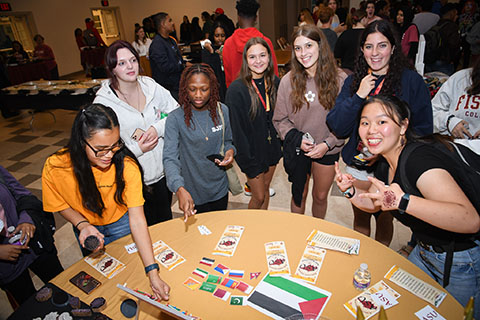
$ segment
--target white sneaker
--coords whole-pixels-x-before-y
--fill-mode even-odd
[[[244,188],[244,194],[247,196],[251,196],[251,192],[250,188],[247,183],[245,183]],[[273,197],[276,193],[276,192],[273,188],[269,188],[269,193],[270,197]]]

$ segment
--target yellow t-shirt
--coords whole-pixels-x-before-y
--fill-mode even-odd
[[[144,202],[142,190],[142,184],[140,172],[136,163],[130,158],[125,158],[124,163],[124,173],[125,186],[123,197],[126,206],[117,204],[114,197],[116,192],[115,173],[115,165],[113,164],[105,171],[92,166],[94,177],[105,207],[101,217],[84,207],[82,203],[82,199],[74,173],[69,154],[66,153],[62,155],[53,155],[48,158],[45,163],[42,174],[42,189],[44,210],[48,212],[58,212],[70,208],[80,213],[93,225],[106,225],[117,221],[127,212],[128,208],[142,206]]]

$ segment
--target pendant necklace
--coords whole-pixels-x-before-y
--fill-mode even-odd
[[[192,114],[192,118],[196,126],[198,126],[198,127],[202,132],[205,136],[205,140],[207,141],[209,140],[208,136],[207,132],[208,134],[208,117],[206,122],[207,122],[206,128],[205,132],[203,129],[195,119],[194,114],[193,116],[193,111]]]

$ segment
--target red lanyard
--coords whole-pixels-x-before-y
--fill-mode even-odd
[[[259,90],[256,85],[253,79],[252,78],[252,83],[255,90],[261,101],[264,108],[267,112],[270,111],[270,110],[269,98],[268,93],[266,89],[266,95],[265,93],[266,99],[266,103],[259,91]]]
[[[382,79],[382,80],[373,93],[374,94],[369,94],[372,96],[378,95],[382,88],[385,80],[385,78]]]

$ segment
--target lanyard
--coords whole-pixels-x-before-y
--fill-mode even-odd
[[[373,93],[374,94],[370,94],[371,96],[375,96],[378,95],[382,88],[385,80],[385,79],[384,77],[377,87]]]
[[[256,85],[253,79],[252,78],[252,83],[255,90],[261,101],[264,108],[267,112],[270,111],[269,97],[268,94],[267,89],[265,94],[266,98],[266,103],[259,91],[259,90]]]

